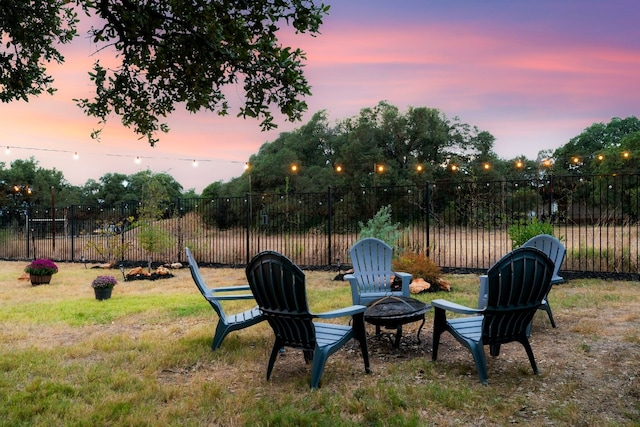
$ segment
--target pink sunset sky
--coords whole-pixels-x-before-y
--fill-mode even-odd
[[[193,115],[179,109],[169,120],[170,133],[160,135],[160,142],[153,148],[121,125],[118,117],[113,117],[104,130],[100,143],[89,138],[98,121],[85,117],[71,99],[93,96],[87,74],[95,58],[95,48],[84,35],[88,25],[81,29],[81,36],[71,45],[62,47],[67,63],[52,68],[58,91],[53,97],[45,95],[30,101],[0,105],[1,146],[11,147],[8,153],[0,153],[0,161],[7,163],[33,156],[42,167],[59,169],[70,183],[77,186],[110,172],[129,174],[148,169],[171,174],[185,189],[194,188],[199,192],[208,184],[241,175],[245,162],[266,142],[275,140],[279,133],[302,126],[317,111],[326,109],[331,122],[357,115],[362,108],[374,106],[383,99],[405,111],[408,106],[438,108],[450,118],[456,117],[496,136],[494,151],[505,160],[521,155],[534,160],[540,150],[559,148],[592,124],[609,121],[614,117],[637,116],[640,108],[640,3],[636,0],[594,1],[451,0],[446,2],[426,0],[371,1],[333,1],[319,37],[284,35],[282,40],[307,52],[306,72],[314,94],[307,99],[309,110],[300,124],[280,120],[278,130],[262,134],[256,121],[235,118],[237,109],[225,118],[209,112]],[[237,108],[240,97],[230,96],[231,104]],[[134,162],[136,155],[142,159],[140,165]]]

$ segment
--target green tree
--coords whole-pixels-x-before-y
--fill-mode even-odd
[[[140,216],[144,216],[145,199],[153,201],[149,206],[159,210],[151,216],[154,218],[167,218],[173,215],[174,201],[181,197],[183,188],[172,176],[165,172],[159,173],[154,173],[149,170],[145,170],[136,173],[128,177],[128,182],[127,191],[137,196],[135,200],[141,201]]]
[[[56,199],[56,204],[61,206],[67,204],[67,200],[59,197],[61,190],[71,187],[66,181],[62,172],[55,169],[45,169],[40,167],[38,162],[32,157],[27,160],[23,160],[19,159],[11,162],[10,168],[5,170],[3,162],[2,177],[2,181],[4,181],[5,191],[12,195],[11,198],[15,200],[26,201],[34,204],[45,205],[51,205],[52,190]]]
[[[302,98],[310,94],[310,86],[302,72],[305,58],[305,52],[280,44],[278,37],[281,25],[291,25],[296,32],[317,35],[324,16],[328,13],[329,7],[309,0],[253,1],[219,0],[215,1],[153,0],[142,2],[130,0],[4,0],[0,12],[0,101],[27,100],[44,92],[54,93],[53,76],[48,73],[47,67],[51,62],[63,63],[64,59],[57,45],[68,43],[77,35],[78,11],[82,11],[96,23],[89,32],[99,54],[107,48],[116,50],[117,65],[105,67],[97,59],[89,75],[96,89],[95,98],[75,100],[87,115],[96,117],[102,125],[112,113],[120,116],[123,125],[146,137],[151,146],[155,144],[158,131],[168,132],[166,124],[159,122],[181,104],[191,113],[205,109],[225,116],[230,108],[223,88],[231,85],[241,85],[244,93],[243,105],[239,109],[239,116],[260,119],[263,130],[275,127],[271,110],[274,106],[290,120],[299,120],[307,107]]]
[[[614,118],[608,123],[595,123],[573,138],[566,144],[553,152],[554,164],[551,171],[557,174],[590,175],[596,173],[601,173],[606,170],[607,166],[603,168],[601,159],[610,160],[621,157],[624,151],[621,147],[622,140],[626,137],[640,131],[640,120],[633,115],[624,119]]]
[[[125,174],[119,173],[107,173],[100,177],[99,181],[101,185],[97,194],[98,203],[107,209],[118,207],[122,203],[133,202],[139,200],[139,198],[129,185],[131,178]]]
[[[139,215],[138,224],[140,228],[138,236],[141,246],[149,254],[148,267],[150,272],[154,255],[160,254],[167,250],[173,243],[172,239],[168,231],[164,228],[160,226],[159,222],[165,214],[165,206],[170,200],[169,190],[165,186],[166,178],[166,174],[154,174],[148,171],[139,173],[139,177],[147,177],[142,188],[142,193],[141,203],[138,211]]]
[[[373,108],[363,108],[358,116],[346,118],[331,126],[324,111],[316,113],[309,122],[294,131],[283,133],[274,141],[263,144],[258,153],[249,158],[250,167],[242,176],[225,184],[221,194],[240,195],[248,190],[249,174],[253,192],[283,192],[287,189],[297,192],[325,192],[329,186],[338,187],[349,187],[354,191],[359,191],[362,187],[421,184],[428,180],[447,178],[447,173],[441,165],[456,162],[469,165],[482,160],[498,163],[498,159],[493,150],[494,137],[489,133],[463,123],[458,119],[449,120],[439,110],[421,107],[408,109],[404,114],[396,107],[386,102],[381,102]],[[500,176],[502,169],[485,171],[482,167],[468,166],[464,177],[470,177],[470,171],[486,178]],[[294,162],[299,168],[294,175],[289,168]],[[380,172],[375,166],[380,166],[384,169]]]
[[[617,144],[607,147],[600,152],[593,169],[595,173],[600,175],[629,174],[639,173],[640,168],[640,130],[628,134],[621,138]]]
[[[395,258],[398,256],[398,243],[401,233],[401,224],[392,222],[392,210],[391,206],[382,206],[373,217],[368,220],[366,224],[359,222],[360,233],[359,234],[359,239],[371,237],[379,239],[385,242],[393,249]]]
[[[210,184],[204,188],[202,194],[202,198],[209,199],[214,199],[222,196],[222,189],[223,185],[222,181],[217,181]]]

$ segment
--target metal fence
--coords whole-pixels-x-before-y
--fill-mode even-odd
[[[254,194],[234,198],[202,199],[180,199],[165,206],[164,217],[153,225],[168,236],[168,246],[159,253],[148,254],[140,243],[140,228],[137,223],[138,205],[124,205],[109,209],[93,206],[50,207],[25,205],[2,211],[0,217],[0,259],[24,259],[47,257],[60,261],[125,262],[168,262],[183,261],[183,247],[190,246],[199,262],[210,265],[241,266],[262,250],[276,250],[286,255],[299,265],[306,267],[346,266],[350,263],[348,250],[357,239],[361,223],[366,223],[383,206],[391,205],[393,220],[403,229],[398,248],[427,254],[436,264],[449,271],[484,271],[512,248],[508,228],[522,226],[535,219],[552,223],[555,235],[567,246],[567,255],[562,270],[565,275],[616,276],[635,279],[640,271],[639,246],[640,175],[619,176],[576,176],[507,181],[449,181],[429,182],[422,186],[361,188],[357,191],[331,188],[324,193]]]

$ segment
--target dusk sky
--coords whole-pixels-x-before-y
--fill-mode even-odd
[[[34,157],[42,167],[59,169],[70,183],[77,186],[110,172],[129,174],[148,169],[171,174],[185,189],[194,188],[199,192],[210,183],[240,175],[247,160],[264,143],[276,139],[279,133],[302,126],[318,110],[326,110],[331,122],[358,115],[359,111],[385,100],[405,111],[408,106],[437,108],[447,115],[495,135],[494,151],[502,158],[509,159],[522,155],[534,160],[540,150],[560,147],[594,123],[607,123],[614,117],[638,116],[640,107],[640,3],[636,0],[534,0],[451,0],[447,2],[427,0],[345,0],[332,2],[319,37],[285,36],[285,42],[307,52],[306,74],[314,94],[307,99],[309,110],[300,124],[281,121],[277,131],[262,133],[256,120],[235,118],[240,97],[229,99],[235,108],[227,118],[211,113],[190,114],[180,109],[169,119],[170,134],[160,134],[160,142],[154,148],[121,125],[118,117],[113,117],[104,130],[100,143],[89,138],[98,120],[85,117],[71,99],[93,96],[87,74],[94,60],[95,49],[86,36],[87,22],[73,45],[62,47],[67,63],[52,68],[58,91],[54,97],[43,95],[26,103],[0,104],[0,145],[12,147],[8,153],[0,152],[0,160],[8,165],[12,160]],[[138,165],[133,161],[137,155],[143,160]],[[80,159],[71,159],[75,151]]]

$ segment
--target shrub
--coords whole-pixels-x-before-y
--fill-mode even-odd
[[[411,252],[405,252],[397,258],[392,261],[392,264],[394,271],[410,273],[414,279],[421,278],[434,286],[439,286],[442,279],[442,273],[439,267],[429,258],[424,255]]]
[[[400,223],[392,223],[391,216],[391,205],[380,208],[373,218],[369,219],[366,225],[359,221],[360,232],[359,237],[361,239],[369,237],[377,238],[383,241],[393,248],[395,254],[398,247],[398,241],[400,237]]]
[[[521,223],[515,224],[509,227],[508,232],[513,244],[513,248],[515,249],[521,246],[531,238],[541,234],[546,234],[553,235],[553,226],[548,222],[542,222],[536,219],[531,222],[526,224]]]

